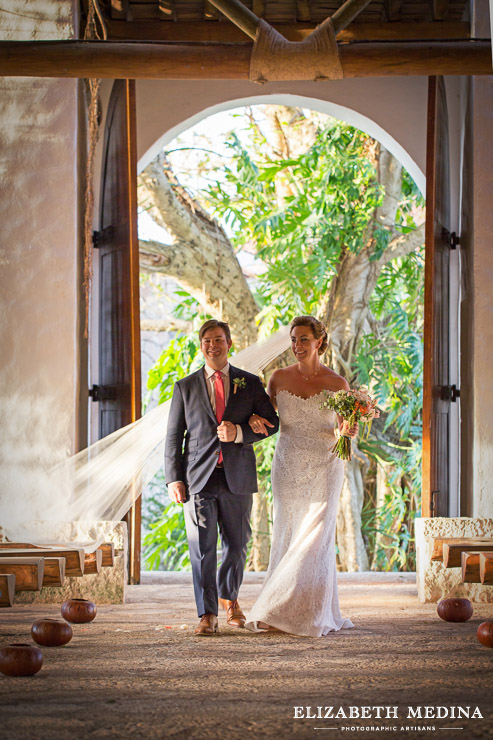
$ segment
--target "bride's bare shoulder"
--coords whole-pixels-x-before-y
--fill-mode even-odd
[[[269,385],[274,387],[278,387],[283,381],[288,379],[292,375],[292,366],[284,368],[278,368],[274,371],[270,377]]]
[[[270,377],[268,385],[269,395],[274,395],[279,389],[291,385],[291,379],[296,377],[296,366],[289,366],[284,368],[279,368],[274,371]]]
[[[350,387],[345,378],[338,374],[330,368],[326,366],[323,366],[324,370],[323,374],[324,384],[327,390],[335,391],[340,390],[349,390]]]

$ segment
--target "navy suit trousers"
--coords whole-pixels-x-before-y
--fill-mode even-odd
[[[207,613],[218,614],[218,597],[229,600],[236,599],[242,582],[248,543],[251,536],[250,518],[253,494],[234,495],[228,487],[223,468],[215,468],[204,488],[198,493],[192,494],[184,505],[185,520],[192,568],[195,598],[199,617]],[[216,580],[217,557],[216,553],[218,529],[221,537],[222,557]]]

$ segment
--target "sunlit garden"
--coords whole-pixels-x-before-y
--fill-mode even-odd
[[[420,491],[424,245],[424,201],[414,182],[391,153],[365,133],[315,111],[274,105],[237,109],[207,119],[170,142],[139,177],[141,276],[143,291],[161,310],[144,337],[150,340],[143,403],[148,409],[171,398],[174,382],[202,365],[197,335],[200,324],[209,317],[221,318],[231,325],[235,351],[272,333],[299,314],[313,314],[325,323],[330,341],[324,362],[347,379],[351,387],[368,387],[382,410],[368,437],[359,437],[346,471],[337,520],[338,567],[342,570],[411,571],[415,569],[414,520],[420,510]],[[181,570],[190,568],[182,508],[167,499],[164,475],[159,473],[144,493],[144,556],[146,569]],[[272,510],[270,471],[276,438],[256,445],[259,492],[255,499],[248,567],[254,571],[267,568]],[[286,353],[264,370],[264,381],[274,369],[290,361]],[[141,313],[146,317],[146,300]]]

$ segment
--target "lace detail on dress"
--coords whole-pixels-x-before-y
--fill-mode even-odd
[[[254,629],[260,620],[287,632],[301,635],[320,636],[341,628],[354,626],[340,615],[337,592],[335,552],[335,530],[337,507],[343,479],[344,463],[330,451],[335,443],[334,429],[337,425],[336,412],[320,408],[322,392],[305,399],[297,396],[286,390],[277,393],[280,422],[280,434],[273,461],[272,480],[274,503],[274,521],[270,562],[261,594],[247,618],[247,628]]]

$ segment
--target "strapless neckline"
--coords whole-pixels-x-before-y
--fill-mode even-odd
[[[278,396],[281,393],[286,393],[290,396],[298,399],[303,401],[307,401],[318,397],[323,394],[330,393],[335,393],[335,391],[323,390],[318,393],[305,398],[297,395],[286,389],[282,389],[276,392]]]

